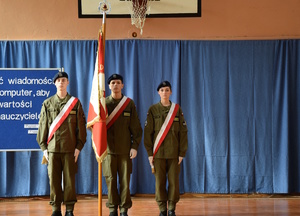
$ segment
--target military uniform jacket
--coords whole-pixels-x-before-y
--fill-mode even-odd
[[[67,117],[59,128],[55,132],[52,138],[47,146],[48,135],[51,124],[63,108],[64,106],[71,97],[68,93],[64,99],[60,99],[55,93],[55,95],[45,100],[42,105],[40,116],[38,133],[36,138],[39,145],[42,150],[48,149],[48,152],[67,153],[74,152],[76,147],[79,151],[82,149],[86,141],[86,122],[82,106],[79,99]]]
[[[137,150],[142,137],[142,129],[135,105],[132,99],[126,107],[121,114],[117,119],[107,131],[107,150],[109,154],[129,154],[131,148]],[[122,99],[115,100],[111,95],[106,98],[106,104],[108,115],[112,112],[121,100]]]
[[[178,158],[179,156],[184,157],[186,153],[188,145],[187,134],[187,128],[185,120],[182,111],[180,106],[173,121],[172,125],[167,134],[165,138],[159,148],[154,158],[163,158],[165,159]],[[144,145],[146,149],[148,156],[153,156],[153,149],[156,138],[167,116],[171,106],[165,107],[160,102],[153,105],[149,108],[147,115],[147,119],[145,124],[144,135]]]

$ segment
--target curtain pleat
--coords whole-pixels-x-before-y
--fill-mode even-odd
[[[106,78],[115,72],[124,76],[124,86],[123,93],[134,100],[142,126],[144,126],[149,106],[160,101],[156,90],[158,83],[167,79],[172,85],[171,101],[180,104],[187,122],[189,147],[185,158],[181,166],[180,183],[180,193],[300,193],[300,148],[299,114],[300,106],[300,40],[228,41],[190,41],[168,40],[107,40],[106,44],[105,57],[105,72]],[[0,41],[0,68],[64,68],[69,74],[70,84],[68,90],[70,94],[79,98],[87,117],[95,61],[97,41]],[[0,197],[32,196],[49,194],[49,186],[46,166],[40,164],[43,152],[10,152],[2,151],[0,155]],[[77,194],[98,194],[98,165],[91,144],[91,135],[88,130],[87,142],[79,157],[79,167],[76,179]],[[132,193],[151,194],[155,193],[155,178],[151,172],[143,142],[139,146],[137,158],[133,160],[133,169],[130,188]],[[107,195],[107,188],[103,177],[102,193]],[[106,95],[110,94],[108,86],[106,86]]]

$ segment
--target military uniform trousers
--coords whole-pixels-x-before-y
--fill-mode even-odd
[[[130,194],[130,176],[132,172],[132,162],[128,154],[122,155],[108,154],[103,161],[103,174],[105,178],[108,191],[108,200],[106,206],[111,210],[109,212],[116,211],[119,205],[120,212],[126,212],[132,205]],[[118,187],[117,176],[119,174],[120,194],[118,192]]]
[[[53,211],[61,211],[61,204],[64,203],[67,211],[73,211],[74,205],[77,201],[76,197],[75,184],[75,175],[77,171],[77,164],[75,161],[74,153],[53,153],[49,152],[49,157],[48,170],[50,189],[50,203]],[[62,174],[63,176],[63,188],[62,190]]]
[[[156,201],[159,207],[160,211],[173,210],[175,210],[176,206],[176,204],[179,200],[179,181],[180,165],[178,165],[178,159],[167,159],[156,158],[154,159],[155,175],[156,182],[155,189],[155,195]],[[168,191],[166,188],[166,182],[168,178]]]

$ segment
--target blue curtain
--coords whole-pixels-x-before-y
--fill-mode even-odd
[[[189,149],[182,165],[180,180],[180,191],[194,193],[300,193],[299,147],[300,143],[299,125],[300,121],[299,109],[300,105],[300,40],[228,41],[109,40],[106,42],[105,59],[105,72],[107,77],[113,73],[121,73],[124,77],[124,94],[134,99],[142,125],[144,124],[149,106],[160,101],[155,87],[163,80],[169,80],[172,85],[171,101],[181,104],[188,126]],[[79,98],[87,116],[96,52],[97,41],[0,41],[0,68],[57,68],[64,67],[70,78],[69,93]],[[0,152],[0,197],[46,195],[50,193],[46,166],[40,164],[43,152]],[[91,144],[90,132],[88,131],[87,142],[79,157],[79,169],[76,179],[77,194],[98,194],[98,167]],[[155,193],[155,181],[149,166],[146,152],[142,140],[137,158],[133,160],[133,169],[131,185],[131,193]],[[102,178],[103,185],[102,190],[103,194],[108,193],[104,178]],[[106,85],[106,96],[110,93]]]

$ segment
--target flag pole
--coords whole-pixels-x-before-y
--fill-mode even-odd
[[[102,171],[101,173],[102,167],[102,162],[98,162],[98,216],[102,216]]]
[[[102,216],[102,161],[98,161],[98,216]],[[105,58],[105,37],[106,23],[106,15],[107,7],[105,3],[102,9],[103,11],[103,18],[101,30],[103,46],[103,61]]]
[[[98,216],[102,216],[102,162],[98,162]]]
[[[105,48],[106,32],[106,15],[107,7],[108,6],[104,5],[103,10],[103,15],[102,30],[103,46],[103,57],[104,55],[103,59],[105,59]]]

